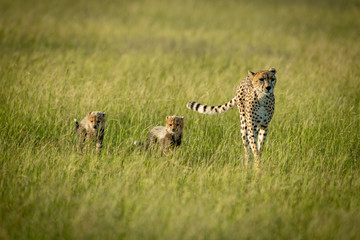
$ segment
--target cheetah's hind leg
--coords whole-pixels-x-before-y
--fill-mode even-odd
[[[248,136],[247,135],[247,131],[245,125],[245,123],[242,123],[241,129],[242,141],[244,148],[244,154],[243,163],[246,169],[248,166],[250,162],[250,164],[252,163],[252,159],[251,150],[249,144]]]

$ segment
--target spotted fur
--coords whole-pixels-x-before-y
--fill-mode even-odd
[[[104,134],[105,128],[105,118],[106,114],[98,111],[93,111],[95,112],[89,112],[87,116],[79,123],[76,119],[74,119],[75,123],[75,132],[77,133],[79,140],[79,148],[82,150],[84,144],[86,140],[90,143],[92,142],[96,142],[96,149],[98,153],[100,153],[103,145]]]
[[[254,73],[248,70],[248,76],[240,82],[237,88],[235,97],[225,104],[217,106],[209,106],[194,102],[189,102],[187,105],[188,108],[194,111],[205,114],[217,114],[225,112],[231,109],[236,105],[238,107],[240,116],[242,141],[245,149],[245,166],[251,160],[250,149],[251,149],[255,159],[255,166],[258,170],[260,162],[260,159],[267,133],[268,127],[273,115],[275,103],[274,89],[276,82],[276,70],[272,68],[268,70],[264,70]]]

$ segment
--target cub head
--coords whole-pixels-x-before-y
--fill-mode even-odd
[[[276,69],[272,68],[268,69],[270,70],[263,70],[256,73],[249,71],[248,72],[249,77],[252,78],[252,82],[254,87],[258,90],[266,94],[273,93],[274,88],[276,83],[276,78],[275,73],[276,75]]]
[[[168,116],[166,117],[166,121],[165,123],[167,132],[172,133],[181,133],[183,129],[184,125],[184,117],[172,116]]]
[[[97,111],[93,111],[95,112],[89,112],[88,117],[88,123],[91,129],[97,130],[106,128],[105,127],[105,115],[107,114]]]

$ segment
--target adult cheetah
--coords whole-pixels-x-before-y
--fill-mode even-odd
[[[187,105],[188,108],[194,111],[205,114],[216,114],[223,113],[231,109],[236,105],[238,107],[240,115],[242,140],[245,151],[245,166],[251,161],[250,147],[255,159],[254,163],[257,170],[259,169],[261,155],[268,130],[268,125],[273,117],[275,101],[274,93],[274,89],[276,82],[276,71],[273,67],[268,70],[263,70],[256,73],[249,71],[247,77],[241,81],[237,88],[235,97],[225,104],[217,106],[209,106],[194,102],[189,102]]]

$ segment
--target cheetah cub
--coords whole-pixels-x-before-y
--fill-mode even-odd
[[[167,153],[169,149],[172,149],[181,145],[183,128],[184,128],[184,117],[172,116],[167,116],[165,122],[165,126],[159,126],[155,127],[149,132],[148,136],[148,140],[145,146],[143,146],[146,150],[158,144],[164,153]],[[142,143],[135,144],[137,145],[142,146]]]
[[[257,170],[259,169],[261,155],[268,129],[268,125],[273,117],[275,103],[274,90],[276,82],[276,70],[272,68],[268,70],[263,70],[256,73],[248,71],[248,76],[241,81],[237,88],[235,97],[225,104],[217,106],[209,106],[194,102],[190,102],[187,104],[187,108],[205,114],[216,114],[223,113],[237,106],[240,114],[241,128],[242,141],[245,151],[245,166],[251,161],[250,148],[251,148],[255,159],[254,163]]]
[[[96,151],[100,154],[103,143],[105,126],[105,115],[107,114],[97,111],[92,111],[94,112],[89,112],[87,116],[79,123],[76,119],[74,119],[75,123],[75,130],[78,136],[79,140],[79,147],[81,151],[82,149],[86,139],[88,142],[88,144],[97,142],[96,143]]]

